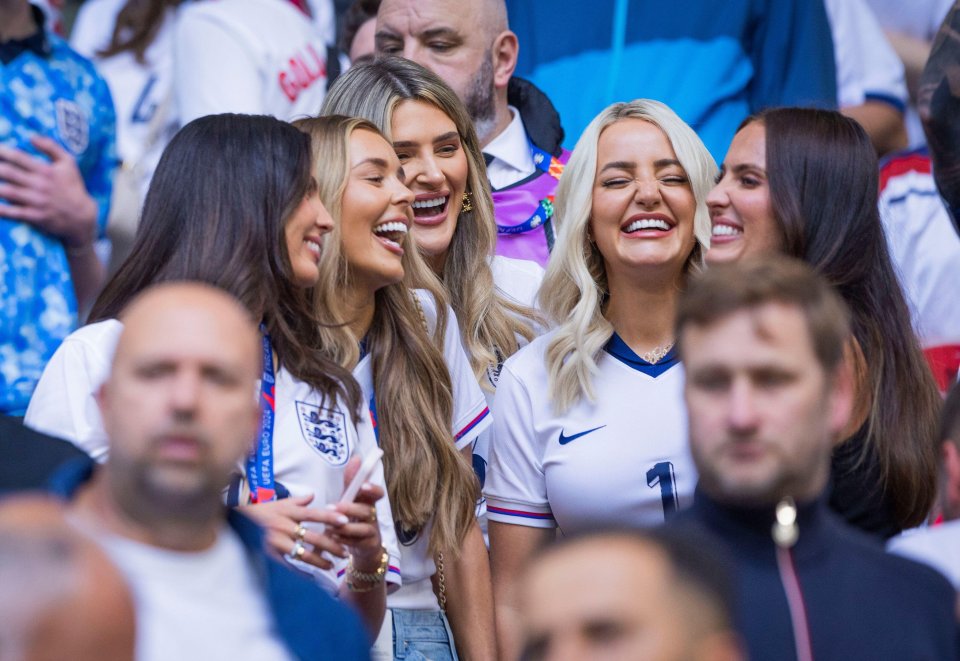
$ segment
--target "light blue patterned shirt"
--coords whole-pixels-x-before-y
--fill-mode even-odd
[[[34,134],[53,138],[75,157],[89,193],[98,204],[100,234],[105,230],[113,171],[116,166],[114,109],[107,86],[89,61],[76,54],[61,38],[48,34],[41,53],[26,48],[7,63],[0,62],[0,143],[40,156],[29,140]],[[27,224],[0,216],[0,391],[0,414],[22,415],[46,363],[61,342],[77,325],[77,302],[63,242]]]

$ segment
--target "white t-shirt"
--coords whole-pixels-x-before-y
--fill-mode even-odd
[[[888,543],[888,551],[928,565],[942,573],[959,592],[960,590],[960,520],[955,520],[940,525],[906,533],[891,539]]]
[[[886,162],[881,171],[880,212],[892,259],[898,273],[911,313],[914,327],[923,347],[960,343],[960,296],[960,239],[954,229],[949,214],[936,187],[929,158],[919,152],[897,155]]]
[[[311,19],[286,0],[201,0],[181,5],[174,37],[174,74],[181,121],[185,123],[204,115],[227,112],[272,115],[283,120],[316,115],[326,94],[327,76],[325,37]]]
[[[549,388],[544,354],[555,330],[539,338],[507,360],[502,370],[493,409],[494,417],[485,490],[489,521],[574,532],[600,526],[652,526],[663,522],[666,514],[690,504],[697,477],[688,446],[686,412],[682,397],[684,369],[672,353],[654,367],[642,362],[616,335],[599,357],[594,383],[596,404],[583,398],[564,413],[557,414],[548,395]]]
[[[882,0],[866,0],[875,14],[883,30],[902,34],[926,41],[932,42],[949,10],[953,6],[954,0]],[[911,148],[925,145],[925,138],[919,118],[912,104],[908,109],[906,120]]]
[[[372,425],[365,410],[356,426],[345,405],[338,401],[336,408],[322,405],[319,393],[282,369],[276,374],[274,445],[274,476],[294,496],[315,494],[310,506],[320,509],[339,500],[343,487],[344,464],[355,454],[364,456],[377,446]],[[110,450],[94,395],[108,376],[115,348],[123,327],[118,320],[108,320],[84,326],[66,338],[47,365],[28,408],[24,423],[31,428],[72,442],[102,463]],[[376,504],[382,541],[391,557],[387,581],[400,584],[400,555],[389,501],[385,496]],[[323,570],[301,563],[295,564],[311,573],[328,591],[338,584],[337,573],[346,563],[338,559],[333,570]],[[370,481],[386,490],[382,462],[376,469]],[[312,440],[322,424],[325,443],[323,453]],[[306,523],[307,528],[323,529],[321,525]],[[244,464],[237,468],[244,473]]]
[[[177,552],[142,544],[122,537],[97,535],[97,539],[127,579],[134,597],[137,615],[136,630],[136,657],[138,661],[165,661],[195,659],[233,661],[281,661],[293,659],[275,630],[266,599],[241,542],[234,532],[225,527],[220,532],[213,546],[201,552]]]
[[[448,307],[448,319],[443,344],[443,353],[451,379],[453,395],[453,420],[452,433],[457,450],[471,446],[477,438],[492,422],[484,395],[477,383],[462,345],[454,312]],[[428,549],[431,527],[428,523],[410,545],[399,544],[401,552],[400,567],[403,578],[403,586],[388,597],[387,607],[407,609],[440,610],[430,579],[436,571],[434,560]],[[363,390],[365,400],[369,402],[375,397],[371,356],[367,354],[359,362],[352,373]],[[437,319],[436,304],[432,296],[422,290],[416,290],[430,333],[434,331]]]
[[[866,0],[885,30],[901,32],[908,35],[927,40],[932,41],[948,12],[956,0],[912,0],[908,3],[903,0]]]
[[[71,34],[70,45],[81,54],[93,60],[98,71],[108,83],[116,111],[118,153],[125,164],[138,167],[142,200],[145,195],[151,178],[164,148],[179,127],[176,104],[172,98],[173,90],[173,27],[176,15],[176,7],[168,7],[152,42],[145,52],[144,63],[138,62],[133,53],[129,51],[105,58],[96,53],[109,45],[118,13],[126,0],[89,0],[80,6]],[[164,113],[159,119],[163,127],[154,127],[156,112]]]
[[[860,105],[867,101],[883,101],[903,111],[908,100],[903,63],[887,40],[879,23],[865,0],[825,0],[833,38],[837,75],[838,103],[841,108]]]

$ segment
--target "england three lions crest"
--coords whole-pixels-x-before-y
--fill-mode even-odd
[[[58,99],[55,104],[56,110],[58,133],[67,149],[75,156],[80,156],[87,148],[89,144],[89,124],[87,118],[80,105],[72,101],[64,99]]]
[[[298,401],[296,403],[299,424],[304,438],[313,449],[332,465],[337,466],[345,464],[350,455],[344,416],[341,412]]]

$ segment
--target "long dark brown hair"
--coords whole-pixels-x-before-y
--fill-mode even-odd
[[[865,451],[875,450],[895,519],[903,528],[917,525],[925,519],[936,498],[937,450],[936,439],[940,401],[937,389],[913,331],[908,308],[892,263],[878,210],[878,167],[876,154],[864,129],[855,121],[833,111],[798,108],[782,108],[765,111],[743,123],[760,122],[765,126],[767,171],[773,214],[779,226],[784,252],[809,264],[835,288],[850,309],[853,335],[863,354],[861,369],[870,401]]]
[[[145,53],[156,37],[167,10],[180,4],[184,0],[127,0],[117,15],[109,44],[96,55],[103,57],[109,57],[127,51],[132,52],[139,63],[144,63]]]
[[[280,364],[294,376],[328,397],[342,396],[356,415],[359,410],[360,389],[349,372],[325,356],[312,290],[295,286],[284,233],[286,221],[307,195],[315,191],[310,137],[288,124],[268,116],[225,114],[202,117],[184,126],[166,147],[151,181],[132,251],[101,293],[90,314],[91,322],[117,317],[132,298],[147,287],[158,282],[186,280],[205,282],[231,293],[266,325]]]

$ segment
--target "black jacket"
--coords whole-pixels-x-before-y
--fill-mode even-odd
[[[675,518],[669,526],[711,536],[726,552],[737,593],[737,622],[754,661],[797,659],[793,626],[786,594],[791,572],[795,572],[808,625],[813,657],[816,661],[843,660],[882,660],[943,661],[960,658],[960,639],[954,615],[956,593],[943,577],[930,568],[886,553],[878,543],[842,522],[827,506],[825,499],[798,507],[799,538],[796,544],[779,558],[771,534],[774,517],[773,508],[751,509],[730,507],[716,502],[697,490],[693,507]]]

